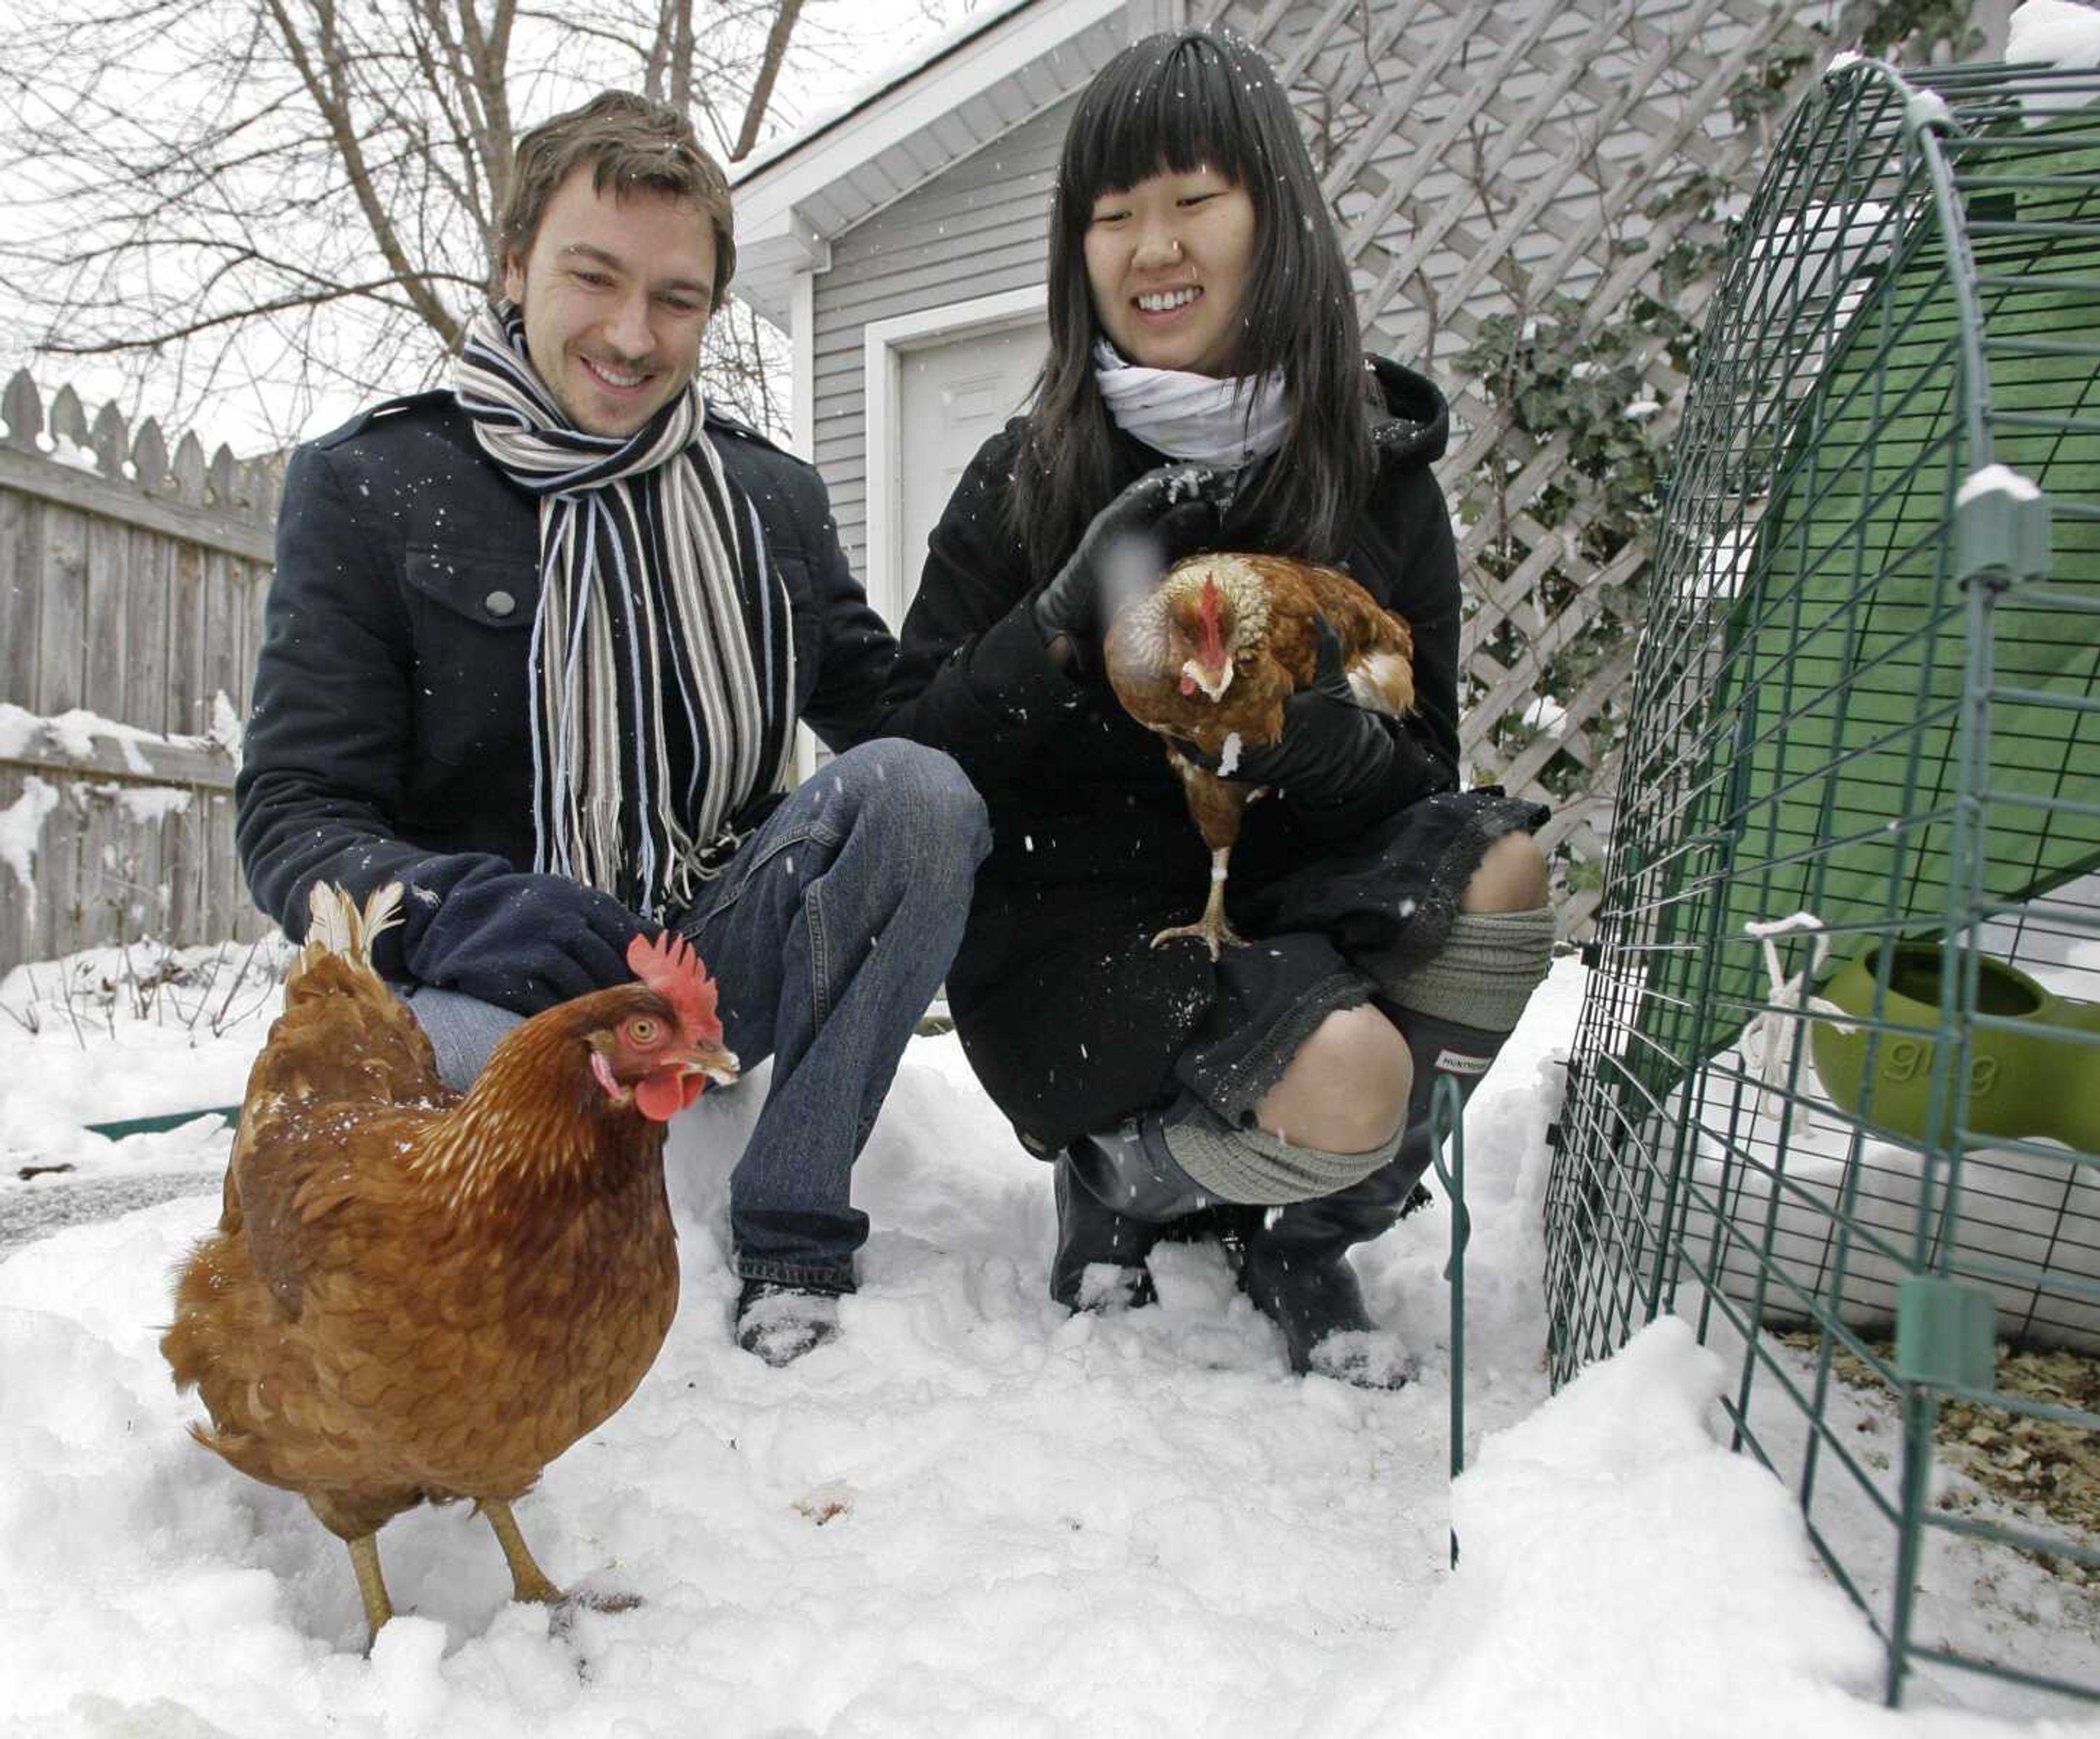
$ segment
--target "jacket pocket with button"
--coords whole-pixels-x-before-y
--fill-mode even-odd
[[[417,752],[457,766],[527,749],[529,744],[527,661],[539,590],[539,576],[530,559],[517,555],[418,545],[406,550],[405,572],[415,615],[415,718]]]

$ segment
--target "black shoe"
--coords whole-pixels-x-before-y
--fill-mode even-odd
[[[1278,1210],[1247,1238],[1239,1282],[1255,1305],[1282,1330],[1292,1370],[1327,1375],[1361,1388],[1396,1390],[1408,1380],[1413,1368],[1396,1341],[1370,1317],[1347,1251],[1352,1245],[1374,1237],[1431,1198],[1418,1181],[1427,1163],[1427,1132],[1410,1132],[1392,1162],[1353,1186]]]
[[[1296,1203],[1274,1213],[1248,1241],[1241,1280],[1251,1300],[1282,1330],[1293,1370],[1324,1372],[1362,1388],[1396,1388],[1407,1381],[1408,1368],[1396,1344],[1371,1320],[1346,1252],[1353,1245],[1374,1238],[1431,1199],[1420,1181],[1432,1164],[1431,1110],[1438,1075],[1447,1073],[1458,1086],[1462,1106],[1508,1036],[1435,1018],[1381,1002],[1408,1043],[1415,1067],[1405,1133],[1392,1160],[1358,1183],[1325,1197]]]
[[[761,1280],[744,1280],[736,1311],[735,1339],[739,1347],[775,1368],[785,1366],[836,1338],[839,1330],[836,1295]]]
[[[1111,1129],[1090,1134],[1070,1145],[1056,1163],[1060,1235],[1052,1267],[1051,1295],[1072,1310],[1149,1304],[1157,1296],[1143,1260],[1166,1225],[1215,1205],[1215,1200],[1183,1171],[1166,1145],[1159,1114],[1149,1112]],[[1104,1263],[1122,1272],[1088,1283],[1086,1271]]]
[[[1368,1313],[1358,1282],[1345,1253],[1339,1250],[1326,1255],[1258,1235],[1248,1242],[1240,1282],[1255,1304],[1282,1331],[1291,1370],[1300,1375],[1322,1374],[1367,1388],[1397,1389],[1413,1373],[1404,1353],[1389,1335],[1383,1335]]]
[[[1061,1154],[1055,1164],[1055,1189],[1058,1226],[1057,1242],[1052,1265],[1050,1292],[1054,1300],[1073,1311],[1143,1307],[1154,1302],[1157,1295],[1143,1261],[1160,1229],[1118,1213],[1102,1205],[1088,1188],[1074,1178],[1069,1154]]]

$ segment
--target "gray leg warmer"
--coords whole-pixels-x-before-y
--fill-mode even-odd
[[[1506,1034],[1515,1028],[1532,993],[1550,970],[1555,925],[1550,907],[1513,912],[1460,912],[1453,920],[1444,946],[1431,960],[1381,982],[1379,1002],[1489,1032]]]
[[[1432,959],[1380,986],[1378,1004],[1405,1035],[1412,1027],[1435,1030],[1440,1042],[1416,1049],[1416,1079],[1407,1123],[1423,1121],[1436,1074],[1453,1074],[1467,1092],[1486,1068],[1550,967],[1555,924],[1550,907],[1517,912],[1458,913],[1452,921],[1445,944]],[[1161,1132],[1172,1159],[1203,1191],[1224,1202],[1283,1205],[1325,1198],[1361,1183],[1395,1159],[1405,1132],[1365,1153],[1339,1153],[1293,1145],[1260,1128],[1236,1127],[1202,1102],[1186,1097],[1164,1115]]]
[[[1386,1164],[1396,1151],[1402,1135],[1397,1131],[1390,1141],[1365,1153],[1342,1153],[1295,1145],[1258,1127],[1235,1128],[1202,1102],[1185,1098],[1166,1114],[1162,1132],[1167,1148],[1185,1172],[1210,1194],[1224,1202],[1282,1205],[1324,1196],[1360,1181]]]

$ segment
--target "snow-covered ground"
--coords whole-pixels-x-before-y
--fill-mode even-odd
[[[1670,1320],[1549,1399],[1539,1283],[1546,1143],[1584,976],[1564,960],[1469,1114],[1468,1473],[1448,1481],[1447,1217],[1440,1204],[1358,1255],[1375,1310],[1405,1329],[1421,1379],[1392,1396],[1287,1375],[1277,1335],[1235,1291],[1214,1249],[1171,1248],[1157,1260],[1161,1305],[1127,1316],[1068,1318],[1044,1295],[1052,1214],[1048,1182],[974,1084],[952,1037],[915,1040],[857,1176],[874,1229],[840,1341],[779,1372],[732,1348],[724,1180],[756,1112],[763,1077],[704,1101],[672,1141],[686,1282],[680,1315],[659,1362],[626,1410],[558,1461],[518,1515],[541,1560],[558,1579],[642,1593],[646,1604],[551,1635],[545,1611],[514,1605],[494,1538],[463,1506],[411,1514],[381,1537],[398,1617],[368,1659],[347,1556],[293,1497],[249,1483],[192,1442],[156,1346],[172,1266],[216,1212],[210,1196],[188,1197],[30,1243],[0,1263],[0,1733],[71,1737],[554,1736],[557,1737],[1291,1735],[1931,1736],[2093,1732],[2005,1687],[1963,1685],[1997,1713],[1877,1707],[1881,1653],[1864,1620],[1820,1571],[1780,1484],[1716,1437],[1724,1366]],[[117,973],[105,1013],[86,996],[35,1034],[0,1017],[0,1192],[51,1188],[22,1166],[70,1163],[74,1179],[223,1166],[227,1137],[215,1124],[106,1144],[80,1123],[233,1099],[272,1009],[265,996],[187,1020],[179,985],[146,1013]],[[1974,1641],[2010,1621],[1999,1609],[1976,1614]],[[30,988],[18,973],[0,1000],[20,1009]]]

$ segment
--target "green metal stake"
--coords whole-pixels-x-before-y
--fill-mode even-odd
[[[1443,1075],[1433,1090],[1431,1112],[1432,1164],[1451,1203],[1451,1256],[1444,1273],[1450,1289],[1450,1455],[1452,1479],[1455,1481],[1463,1469],[1464,1316],[1463,1256],[1470,1235],[1470,1220],[1464,1198],[1463,1168],[1462,1100],[1455,1079]],[[1460,1553],[1455,1525],[1450,1532],[1449,1565],[1455,1569]],[[1447,1138],[1450,1145],[1450,1163],[1445,1164],[1443,1150]]]

